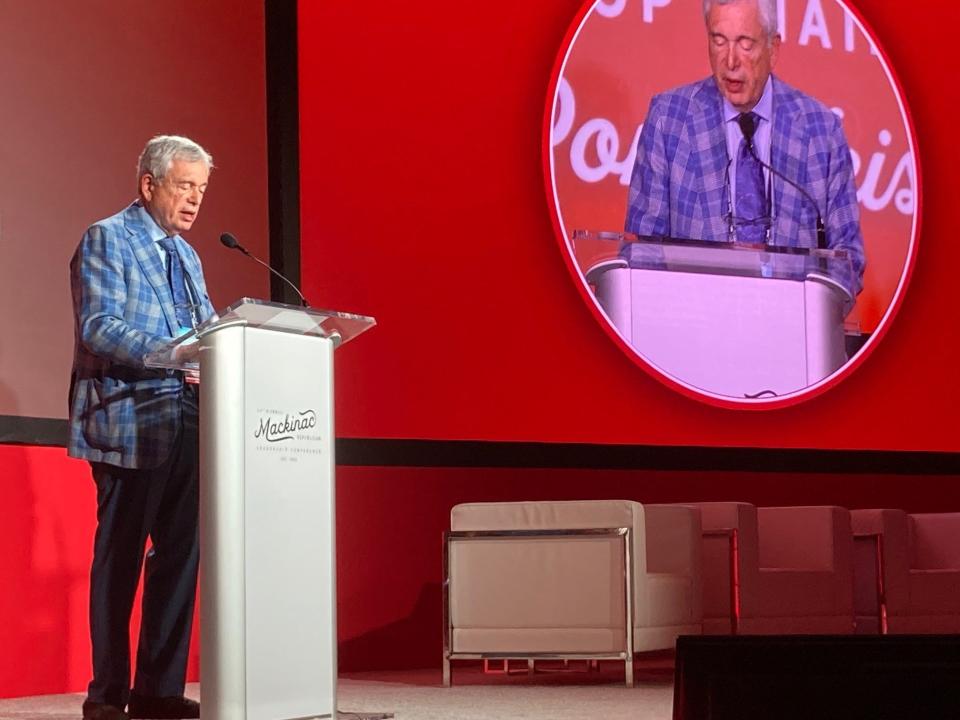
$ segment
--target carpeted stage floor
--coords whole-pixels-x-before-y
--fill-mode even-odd
[[[366,673],[341,676],[338,686],[340,711],[353,712],[394,712],[397,720],[569,720],[637,718],[648,720],[668,720],[671,716],[673,686],[671,671],[665,667],[638,668],[636,688],[628,689],[623,684],[622,666],[603,666],[599,672],[538,672],[534,675],[484,675],[475,665],[455,667],[452,688],[442,688],[438,670]],[[0,720],[79,720],[83,694],[70,694],[0,700]],[[188,696],[199,698],[199,685],[189,685]]]

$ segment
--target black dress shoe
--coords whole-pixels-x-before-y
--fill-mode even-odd
[[[152,697],[131,693],[128,707],[129,717],[133,718],[155,720],[182,720],[200,718],[200,703],[184,697]]]
[[[83,720],[130,720],[130,716],[121,709],[109,704],[94,702],[88,700],[84,702],[82,708]]]

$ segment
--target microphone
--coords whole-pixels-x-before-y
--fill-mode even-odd
[[[259,263],[290,286],[300,298],[303,307],[308,308],[310,307],[304,296],[294,283],[271,266],[244,248],[231,233],[225,232],[220,235],[220,240],[223,245],[230,249],[235,249]]]
[[[756,130],[756,126],[750,119],[747,113],[741,113],[738,117],[738,124],[745,139],[749,152],[756,157],[753,146],[753,138]]]
[[[760,165],[768,170],[773,174],[799,191],[813,207],[816,213],[817,247],[822,250],[827,248],[825,228],[824,222],[818,206],[812,195],[804,187],[781,173],[767,163],[760,159],[755,149],[753,141],[756,127],[746,113],[741,113],[737,120],[745,141],[748,150],[751,155]]]

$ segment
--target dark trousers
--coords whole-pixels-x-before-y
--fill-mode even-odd
[[[93,678],[88,689],[88,700],[123,707],[128,701],[130,689],[129,624],[148,536],[153,544],[146,556],[141,626],[133,688],[138,694],[161,697],[183,695],[196,589],[199,555],[198,522],[198,426],[196,413],[185,407],[182,428],[167,461],[153,470],[130,470],[100,463],[91,463],[97,488],[98,520],[91,573],[90,622],[93,656]]]

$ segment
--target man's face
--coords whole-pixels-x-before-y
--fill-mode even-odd
[[[158,181],[150,173],[140,177],[140,189],[145,207],[161,228],[169,235],[180,234],[190,229],[199,211],[208,182],[209,170],[206,164],[200,161],[188,161],[175,159],[163,179]]]
[[[740,112],[750,112],[762,96],[764,87],[778,57],[781,36],[768,37],[762,25],[756,0],[737,0],[725,5],[713,4],[707,18],[708,43],[711,67],[718,87],[726,99]]]

